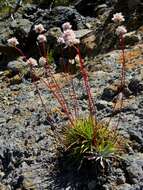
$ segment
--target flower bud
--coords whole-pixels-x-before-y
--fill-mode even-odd
[[[19,44],[19,43],[17,39],[18,38],[13,37],[7,40],[9,46],[14,46],[17,47],[15,46]]]

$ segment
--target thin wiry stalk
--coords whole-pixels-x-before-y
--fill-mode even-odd
[[[56,89],[57,92],[55,93],[53,89],[52,89],[50,85],[49,84],[50,90],[51,90],[53,94],[59,102],[62,107],[66,112],[67,114],[68,112],[68,118],[69,116],[69,112],[71,116],[70,115],[70,120],[74,120],[73,116],[72,115],[69,110],[68,105],[64,96],[60,88],[60,87],[57,82],[55,78],[51,72],[50,69],[48,70],[53,83],[55,85]]]
[[[73,79],[69,74],[71,83],[71,89],[69,89],[69,94],[74,104],[73,106],[74,108],[75,117],[76,119],[79,115],[79,109],[78,105],[77,96],[75,91],[74,82],[73,84]],[[64,71],[65,73],[70,73],[68,65],[68,63],[64,63],[64,62],[63,60]],[[64,76],[66,81],[68,81],[68,77],[67,79],[66,74]],[[62,56],[64,60],[63,52],[62,50]]]
[[[40,44],[39,49],[42,50],[43,50],[43,57],[47,58],[46,59],[46,63],[45,66],[46,74],[46,76],[48,72],[49,73],[53,83],[55,84],[56,90],[60,92],[61,93],[57,95],[59,96],[57,100],[61,102],[59,102],[60,104],[61,105],[62,103],[62,107],[64,107],[65,112],[66,110],[66,114],[67,112],[70,113],[69,111],[68,104],[67,104],[64,96],[63,93],[62,93],[60,88],[55,78],[52,73],[50,68],[48,64],[48,60],[47,57],[48,57],[45,46],[45,43],[40,43],[39,46]],[[76,97],[76,95],[74,89],[73,83],[72,85],[73,91],[74,93],[73,93],[75,97],[74,100]],[[73,120],[74,119],[72,115],[73,114],[70,114],[72,118],[69,120]],[[75,115],[77,115],[77,113],[76,108],[75,109]],[[77,107],[75,106],[78,104],[74,104],[76,105],[73,107]],[[68,115],[69,118],[69,114],[68,114]],[[41,52],[42,54],[42,51]]]
[[[79,104],[77,99],[77,95],[75,91],[74,82],[73,84],[73,79],[74,78],[70,77],[71,83],[71,97],[74,103],[74,106],[75,118],[79,117]],[[68,73],[70,73],[70,71],[68,65],[67,66]],[[68,48],[68,50],[69,55],[70,53]],[[62,53],[62,55],[64,58],[63,54],[63,50]]]
[[[123,105],[123,96],[125,85],[125,66],[126,62],[125,55],[125,50],[124,37],[122,33],[119,38],[120,38],[120,43],[122,54],[122,63],[121,78],[121,91],[122,95],[121,99],[120,110],[119,118],[117,123],[116,130],[118,128],[120,120],[121,112]]]
[[[61,107],[62,107],[70,121],[70,122],[73,126],[73,119],[72,119],[68,110],[66,106],[60,98],[60,96],[58,96],[57,92],[54,91],[47,80],[45,80],[41,77],[40,76],[40,80],[45,84],[47,88],[51,90],[55,98],[56,99],[57,99]],[[43,101],[40,92],[39,94],[42,104],[45,106],[43,107],[46,107]],[[36,73],[34,69],[32,68],[33,73]],[[45,112],[47,110],[46,108]]]
[[[125,55],[125,46],[124,37],[122,34],[120,37],[121,48],[122,54],[122,69],[121,82],[121,88],[124,88],[125,86],[125,66],[126,62]]]
[[[117,125],[115,126],[114,133],[114,139],[112,139],[116,142],[118,138],[119,133],[118,135],[117,131],[120,121],[121,117],[121,113],[123,106],[123,96],[125,85],[125,66],[126,62],[125,55],[125,48],[124,37],[122,33],[119,38],[120,38],[119,41],[120,39],[120,43],[122,54],[122,61],[121,76],[121,85],[120,83],[121,87],[121,92],[119,93],[122,93],[120,108],[120,112],[118,118]]]
[[[53,89],[52,89],[50,85],[46,86],[49,87],[50,87],[50,89],[52,92],[54,96],[58,101],[64,110],[70,120],[71,123],[72,124],[74,123],[72,122],[71,121],[74,120],[73,115],[72,117],[72,113],[70,113],[68,106],[68,105],[64,96],[59,85],[58,85],[57,81],[53,75],[51,71],[51,69],[48,64],[47,59],[48,61],[47,57],[47,53],[45,48],[45,44],[43,43],[44,44],[40,46],[43,48],[44,55],[43,56],[45,57],[46,61],[45,67],[46,73],[47,74],[49,73],[53,83],[56,88],[56,92],[57,90],[56,94]]]
[[[23,51],[15,46],[14,48],[16,49],[23,58],[24,61],[27,61],[27,57],[23,52]]]
[[[85,87],[88,97],[88,104],[90,112],[90,117],[91,119],[94,132],[93,144],[94,143],[96,144],[97,139],[95,138],[97,138],[96,133],[97,135],[97,128],[95,126],[97,125],[96,114],[95,116],[96,111],[95,110],[94,103],[91,92],[91,88],[90,88],[88,75],[86,69],[84,68],[84,64],[79,48],[75,48],[77,47],[74,48],[77,50],[78,57],[79,55],[80,70],[81,74],[82,74]]]
[[[47,109],[47,108],[43,100],[39,89],[37,84],[36,84],[34,80],[34,84],[36,88],[37,93],[38,91],[38,95],[40,99],[40,100],[45,111],[46,114],[47,112],[47,117],[49,125],[52,127],[54,128],[52,129],[55,129],[55,125],[53,123],[54,121],[51,117],[48,110]],[[58,133],[54,130],[55,131],[52,130],[55,136],[61,141],[61,138]],[[33,68],[31,68],[31,69],[32,77],[35,72]],[[55,148],[57,148],[55,145],[54,143]]]
[[[76,96],[73,83],[72,77],[70,77],[70,79],[72,86],[72,90],[69,86],[69,96],[70,96],[72,101],[74,105],[72,106],[74,107],[75,119],[77,116],[77,107],[76,100]],[[69,74],[70,71],[69,70],[68,63],[63,63],[64,67],[64,73],[65,71],[64,77],[67,82],[69,80],[66,75],[67,72]]]
[[[122,93],[120,108],[120,113],[118,119],[117,124],[115,128],[117,129],[119,125],[120,121],[121,112],[123,105],[123,96],[125,85],[125,68],[126,64],[125,51],[125,46],[124,37],[122,33],[119,37],[120,45],[120,47],[122,52],[121,56],[122,55],[121,70],[121,77],[120,81],[121,80],[120,84],[120,88],[118,93],[117,100],[118,100],[120,93]],[[108,127],[112,119],[112,115],[109,120],[108,125]],[[117,104],[117,101],[116,102],[114,106],[113,111],[113,113]]]
[[[53,90],[48,82],[49,81],[46,81],[42,78],[39,79],[48,87],[46,88],[50,89],[52,91],[53,95],[55,98],[56,100],[57,98],[57,102],[58,101],[60,105],[63,109],[67,116],[69,120],[73,127],[74,123],[73,125],[73,119],[70,114],[70,113],[67,108],[65,104],[63,104],[62,100],[61,100],[59,95],[57,94],[58,93]]]
[[[84,62],[83,62],[79,48],[77,48],[75,47],[77,51],[78,57],[79,55],[80,68],[81,74],[82,74],[85,87],[88,97],[88,101],[90,112],[91,117],[93,117],[93,115],[95,115],[96,110],[95,112],[94,102],[92,96],[90,87],[89,82],[88,75],[86,69],[84,67]]]

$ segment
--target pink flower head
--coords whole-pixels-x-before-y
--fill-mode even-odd
[[[116,30],[116,33],[118,36],[123,35],[127,33],[127,28],[126,30],[125,26],[118,26]]]
[[[116,23],[120,23],[124,21],[125,21],[124,16],[123,17],[122,13],[117,13],[113,15],[112,21],[114,21]]]
[[[41,43],[48,41],[47,40],[45,35],[41,34],[37,37],[38,42]]]
[[[64,40],[64,44],[65,42],[66,46],[71,46],[80,42],[77,38],[76,40],[76,36],[73,30],[69,29],[65,31],[64,32],[62,37]]]
[[[63,24],[62,27],[64,31],[67,30],[71,29],[72,27],[72,25],[68,22],[67,22]]]
[[[46,58],[42,57],[40,57],[39,62],[40,65],[43,66],[45,65],[47,61],[46,62]]]
[[[32,58],[29,58],[26,63],[30,65],[35,67],[36,66],[38,65],[36,60]]]
[[[37,24],[39,25],[35,25],[34,29],[36,33],[41,33],[45,31],[45,30],[42,24]]]
[[[7,40],[9,46],[12,46],[17,47],[15,46],[19,44],[19,43],[17,39],[18,38],[13,37]]]
[[[67,22],[62,25],[63,31],[63,33],[61,37],[59,37],[57,41],[59,42],[57,43],[61,43],[66,45],[66,48],[68,46],[72,46],[72,45],[80,43],[79,39],[76,39],[76,36],[74,32],[71,28],[72,28],[72,24],[71,26],[69,22]]]

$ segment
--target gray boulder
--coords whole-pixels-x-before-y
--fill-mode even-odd
[[[27,64],[25,63],[27,62],[25,62],[20,58],[14,61],[10,61],[7,66],[7,68],[11,70],[15,73],[17,73],[21,72],[26,69],[27,71],[28,67]]]

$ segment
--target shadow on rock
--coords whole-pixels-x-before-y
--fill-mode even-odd
[[[108,164],[104,167],[107,169],[103,169],[98,161],[96,161],[96,162],[92,160],[88,161],[87,160],[80,163],[78,161],[71,159],[64,153],[59,159],[54,169],[56,174],[55,181],[55,185],[57,188],[58,189],[70,189],[81,190],[86,189],[86,190],[90,189],[91,190],[93,189],[104,190],[103,184],[106,184],[107,180],[107,176],[112,173],[111,168]],[[57,170],[58,167],[58,172]]]

